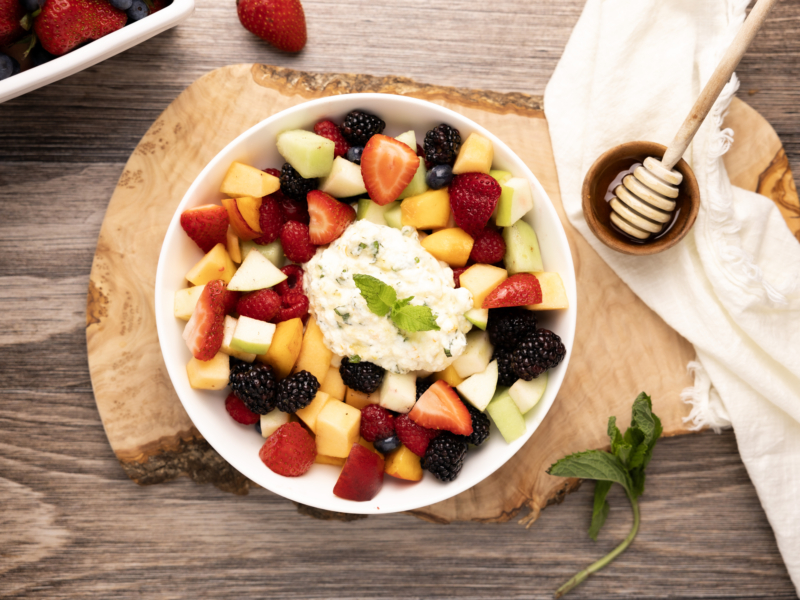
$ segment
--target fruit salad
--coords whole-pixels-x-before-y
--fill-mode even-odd
[[[339,124],[325,119],[308,130],[283,131],[275,140],[283,165],[250,165],[233,161],[219,185],[222,201],[184,211],[180,226],[205,255],[186,275],[187,286],[175,293],[174,316],[185,321],[183,337],[192,356],[186,370],[192,388],[218,390],[230,417],[266,438],[259,455],[265,467],[284,477],[302,477],[316,463],[341,470],[333,494],[352,501],[369,501],[379,493],[385,475],[412,482],[431,476],[445,483],[456,479],[471,450],[487,441],[492,423],[509,444],[526,433],[525,414],[540,402],[547,385],[547,372],[562,361],[567,351],[558,334],[537,325],[539,311],[567,309],[567,295],[559,273],[545,271],[535,230],[523,218],[534,206],[529,180],[493,168],[493,142],[474,132],[463,140],[460,131],[443,123],[426,132],[420,145],[413,129],[394,138],[384,135],[385,123],[379,116],[356,109]]]

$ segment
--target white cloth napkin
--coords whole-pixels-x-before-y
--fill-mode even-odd
[[[721,159],[736,132],[720,130],[724,113],[738,87],[735,76],[728,84],[685,155],[693,169],[701,190],[702,204],[694,228],[676,248],[651,257],[633,257],[613,252],[598,241],[586,225],[581,208],[581,185],[587,170],[601,153],[622,142],[645,139],[668,145],[744,19],[748,0],[589,0],[545,92],[545,111],[549,124],[564,207],[571,222],[632,290],[668,323],[695,346],[698,360],[687,365],[695,374],[695,386],[684,393],[684,399],[693,404],[692,421],[695,426],[734,427],[741,455],[775,534],[781,552],[795,586],[800,590],[800,247],[770,199],[732,186]]]

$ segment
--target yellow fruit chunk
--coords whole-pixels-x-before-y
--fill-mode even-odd
[[[229,227],[227,234],[226,245],[228,253],[234,263],[241,263],[242,259],[241,248],[239,239],[235,232]]]
[[[377,454],[380,454],[375,448],[373,443],[368,441],[364,438],[360,437],[357,443],[363,447]]]
[[[432,234],[421,240],[421,245],[431,254],[437,259],[445,262],[452,267],[460,267],[465,266],[471,252],[474,241],[466,232],[459,228],[452,228],[450,229],[443,229]]]
[[[280,188],[280,180],[277,178],[254,167],[233,161],[221,183],[220,192],[231,197],[243,197],[248,196],[258,198],[272,194]]]
[[[346,388],[343,382],[338,368],[330,367],[326,376],[321,385],[320,390],[325,392],[332,397],[340,400],[344,400],[346,392]]]
[[[493,146],[490,140],[476,133],[471,133],[463,143],[457,157],[452,170],[453,174],[461,174],[470,172],[489,173],[493,162]]]
[[[261,198],[247,196],[245,197],[241,197],[236,199],[237,208],[247,224],[251,229],[259,233],[263,233],[260,224],[260,217],[259,213],[262,202]]]
[[[460,377],[452,364],[442,371],[433,374],[434,381],[442,380],[449,384],[451,387],[455,387],[461,384],[465,380]]]
[[[190,319],[198,300],[206,285],[199,285],[178,290],[175,294],[174,305],[174,313],[175,317],[186,321]]]
[[[203,285],[211,281],[218,280],[222,280],[227,284],[232,278],[236,271],[236,267],[229,255],[224,245],[220,243],[213,247],[186,275],[186,279],[196,286]]]
[[[336,466],[343,466],[346,461],[346,458],[332,457],[328,456],[317,453],[316,457],[314,462],[322,464],[326,464]]]
[[[467,289],[473,294],[473,308],[482,308],[483,301],[495,288],[508,278],[508,274],[506,270],[495,266],[484,264],[475,264],[462,273],[460,277],[460,286]]]
[[[228,384],[230,375],[229,358],[227,354],[218,352],[210,361],[201,361],[193,357],[191,359],[187,365],[187,373],[190,385],[193,389],[199,389],[216,390],[225,388]]]
[[[550,272],[538,272],[533,274],[535,275],[540,284],[542,292],[542,303],[530,305],[524,307],[530,310],[543,310],[564,309],[568,308],[569,303],[562,279],[558,273]]]
[[[278,379],[282,379],[289,375],[300,353],[303,339],[303,325],[300,317],[278,323],[268,353],[256,357],[261,362],[272,366]]]
[[[367,394],[350,388],[346,388],[346,393],[345,402],[349,405],[361,410],[366,406],[370,404],[379,404],[380,398],[379,390],[371,394]]]
[[[323,382],[328,373],[330,362],[332,357],[332,353],[324,344],[322,331],[317,324],[313,315],[307,322],[305,334],[303,338],[301,351],[294,366],[293,372],[298,372],[302,370],[306,370],[317,378],[318,382]]]
[[[410,481],[421,481],[423,474],[421,464],[421,459],[412,452],[407,447],[401,446],[387,455],[385,459],[384,469],[385,473],[394,477]]]
[[[316,422],[319,414],[328,401],[333,400],[326,392],[318,391],[315,397],[309,405],[304,408],[297,410],[295,414],[307,425],[312,432],[316,433]]]
[[[402,201],[401,208],[401,222],[403,226],[411,226],[417,229],[438,229],[446,227],[450,219],[450,203],[448,189],[444,188],[439,190],[430,190],[420,195],[409,197]]]
[[[317,417],[316,424],[316,442],[317,452],[328,456],[346,458],[349,454],[352,446],[360,440],[360,429],[361,411],[349,405],[339,402],[327,402]]]

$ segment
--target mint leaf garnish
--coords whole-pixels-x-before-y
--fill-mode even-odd
[[[395,307],[392,311],[391,317],[393,321],[398,328],[408,332],[412,332],[434,330],[440,329],[430,308],[426,306],[415,306],[407,305],[398,309]]]
[[[645,469],[649,463],[656,443],[662,432],[661,420],[652,412],[652,402],[650,397],[643,392],[633,402],[631,425],[623,435],[617,426],[615,417],[609,417],[608,434],[611,440],[611,452],[592,450],[570,455],[554,463],[548,471],[552,475],[597,480],[589,535],[595,540],[609,513],[610,507],[605,498],[614,483],[621,484],[631,503],[634,515],[632,530],[623,542],[607,555],[578,573],[556,591],[555,597],[559,598],[578,585],[593,573],[598,571],[611,562],[631,544],[638,531],[640,520],[638,499],[644,491]]]
[[[410,305],[413,296],[398,300],[395,290],[387,284],[372,276],[361,274],[357,274],[352,277],[370,311],[380,317],[390,314],[390,318],[399,329],[409,332],[436,330],[440,329],[436,323],[434,314],[428,306],[414,306]]]
[[[395,289],[376,278],[368,275],[357,274],[352,277],[356,285],[359,289],[361,294],[364,298],[370,311],[379,316],[383,317],[391,311],[397,299]]]

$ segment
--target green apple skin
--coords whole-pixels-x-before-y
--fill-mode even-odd
[[[489,175],[493,177],[501,186],[507,181],[512,178],[512,174],[510,172],[502,170],[490,170]]]
[[[395,202],[389,205],[391,208],[384,213],[384,220],[388,226],[398,229],[402,229],[402,216],[400,202]]]
[[[537,378],[527,381],[520,379],[513,384],[509,389],[509,394],[523,415],[535,407],[543,396],[547,386],[548,378],[548,373],[544,372]]]
[[[488,322],[488,315],[489,309],[473,308],[466,312],[464,316],[470,323],[482,330],[485,330]]]
[[[276,240],[268,245],[260,245],[256,244],[251,240],[241,240],[241,245],[242,261],[246,258],[250,251],[255,250],[259,252],[273,264],[279,268],[283,266],[284,255],[280,240]]]
[[[241,351],[258,355],[263,355],[268,351],[276,328],[274,324],[261,321],[240,315],[230,346]]]
[[[398,198],[400,200],[421,194],[428,190],[426,179],[427,172],[425,166],[424,158],[419,156],[419,166],[411,181],[401,193]]]
[[[368,198],[360,198],[356,210],[356,217],[360,220],[366,220],[379,225],[387,225],[386,213],[396,208],[399,215],[400,204],[395,202],[382,206],[377,204]]]
[[[529,182],[525,179],[521,178],[511,178],[501,186],[501,195],[495,213],[495,221],[498,226],[503,227],[509,227],[513,225],[523,216],[533,208],[533,198]]]
[[[283,273],[269,260],[262,253],[250,251],[227,286],[230,291],[253,291],[271,287],[284,280],[288,277]]]
[[[519,220],[513,226],[504,228],[502,235],[506,245],[505,265],[509,275],[544,271],[538,240],[535,232],[531,226],[523,220]]]
[[[399,135],[395,139],[404,143],[410,147],[416,153],[417,149],[416,148],[416,136],[414,130],[409,130]]]
[[[335,146],[334,142],[312,132],[304,130],[291,130],[278,134],[276,142],[278,151],[291,166],[304,178],[319,178],[328,176],[333,166]]]
[[[496,393],[486,408],[486,412],[490,417],[507,443],[511,443],[523,435],[526,430],[525,422],[521,412],[514,401],[508,393],[508,388],[502,387],[497,389]]]

